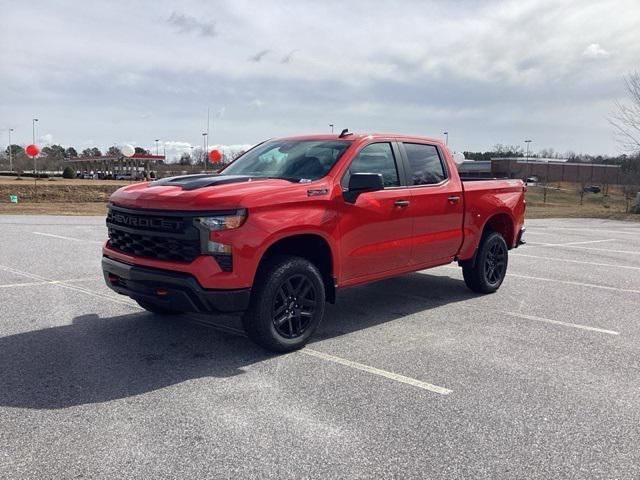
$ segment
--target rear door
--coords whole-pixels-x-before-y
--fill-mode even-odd
[[[457,254],[463,239],[463,213],[464,209],[462,184],[458,176],[448,171],[443,152],[437,146],[426,143],[406,141],[400,143],[406,175],[406,181],[412,196],[411,207],[413,218],[413,242],[410,260],[411,264],[420,265],[436,264],[449,261]]]
[[[346,190],[351,173],[379,173],[383,175],[385,190],[360,194],[353,204],[342,199],[340,222],[342,261],[342,281],[346,280],[371,277],[408,266],[411,249],[412,221],[410,211],[410,193],[403,181],[403,175],[399,149],[395,142],[384,141],[366,144],[354,157],[341,180],[341,186]]]

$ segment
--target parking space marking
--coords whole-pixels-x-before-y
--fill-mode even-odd
[[[625,269],[640,270],[640,267],[631,266],[625,265],[617,265],[613,264],[601,263],[582,261],[567,259],[555,257],[551,257],[531,255],[518,253],[510,253],[509,256],[534,258],[547,260],[554,261],[561,261],[580,264],[598,266],[620,268]]]
[[[60,239],[86,243],[92,243],[103,244],[103,242],[101,241],[89,240],[83,239],[52,234],[40,232],[35,232],[34,230],[33,234],[36,235],[50,237]]]
[[[497,315],[507,315],[530,320],[534,320],[547,323],[559,325],[602,333],[613,335],[619,335],[619,332],[611,330],[579,324],[550,319],[537,316],[523,314],[515,312],[509,312],[488,307],[456,305],[456,308],[477,312],[480,307]],[[425,297],[403,293],[401,296],[423,301]]]
[[[619,332],[585,325],[566,322],[530,315],[512,312],[502,312],[507,315],[519,318],[554,324],[590,331],[612,335],[619,335]]]
[[[69,282],[81,282],[91,280],[94,278],[92,277],[81,278],[64,280],[39,281],[35,282],[28,282],[9,284],[0,284],[0,288],[10,288],[17,287],[34,286],[52,284],[52,285]]]
[[[531,276],[511,273],[507,273],[507,277],[513,277],[534,280],[560,283],[572,285],[580,286],[603,289],[607,290],[623,292],[632,293],[636,293],[640,294],[640,290],[617,288],[619,287],[612,287],[603,285],[586,283],[566,280],[562,280],[540,277]]]
[[[607,242],[614,241],[617,239],[601,239],[599,240],[581,241],[577,242],[561,243],[530,243],[530,245],[536,246],[540,245],[547,246],[568,246],[588,244]]]
[[[565,248],[579,249],[595,251],[611,253],[619,253],[636,255],[640,255],[640,251],[617,250],[588,247],[581,246],[577,245],[559,244],[555,244],[533,243],[527,242],[527,245],[533,247],[544,247],[551,246]]]
[[[349,360],[305,347],[298,352],[308,355],[327,361],[345,366],[389,379],[443,395],[452,394],[452,390],[398,374]]]
[[[89,295],[113,301],[114,302],[138,308],[140,308],[135,302],[117,298],[107,294],[105,294],[73,285],[68,285],[63,282],[55,283],[52,285],[88,294]],[[44,282],[53,282],[54,280],[49,278],[27,272],[22,271],[2,265],[0,265],[0,270],[2,270],[36,280]]]
[[[596,228],[590,229],[584,228],[562,227],[534,227],[537,228],[542,228],[546,230],[563,230],[574,231],[587,232],[592,234],[597,232],[598,233],[604,233],[625,234],[636,235],[640,234],[640,228],[638,232],[633,232],[618,230],[607,230]],[[530,233],[528,230],[526,234]]]

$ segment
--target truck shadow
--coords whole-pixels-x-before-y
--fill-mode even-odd
[[[213,329],[209,326],[191,321],[194,317],[186,315],[169,320],[144,312],[103,318],[93,314],[75,317],[71,324],[17,334],[0,338],[0,406],[40,409],[56,409],[91,403],[99,403],[145,393],[192,379],[204,377],[228,377],[242,374],[245,367],[274,357],[242,336]],[[395,320],[410,314],[474,297],[459,280],[422,274],[411,274],[367,286],[348,289],[341,293],[337,304],[329,308],[324,322],[316,333],[315,340],[319,341]]]

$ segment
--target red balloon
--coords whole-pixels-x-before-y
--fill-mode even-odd
[[[214,150],[211,150],[208,154],[209,159],[213,162],[217,162],[221,160],[222,156],[219,150]]]
[[[25,150],[28,155],[34,157],[39,154],[40,150],[38,146],[33,144],[31,144],[27,146]]]

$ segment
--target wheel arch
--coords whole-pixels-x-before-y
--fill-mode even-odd
[[[265,250],[261,256],[257,269],[258,270],[264,265],[265,261],[275,255],[291,255],[305,258],[316,266],[320,272],[324,281],[327,301],[331,303],[335,303],[336,292],[335,283],[334,261],[335,256],[329,243],[325,237],[316,233],[299,233],[278,238],[273,241]]]
[[[474,266],[475,264],[478,251],[485,237],[491,232],[497,232],[501,234],[507,244],[508,249],[513,249],[516,239],[515,222],[511,214],[505,211],[497,213],[487,218],[480,233],[473,255],[470,259],[464,260],[457,262],[462,266],[467,265]]]

